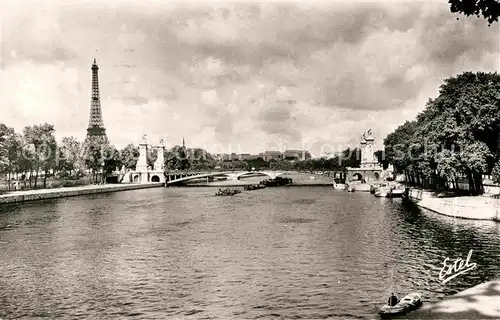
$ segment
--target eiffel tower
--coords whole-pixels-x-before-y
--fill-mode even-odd
[[[105,141],[107,141],[106,130],[104,126],[102,115],[101,107],[99,90],[98,71],[98,66],[94,57],[94,61],[91,68],[92,72],[92,84],[91,103],[91,107],[89,121],[89,125],[87,130],[86,141],[91,137],[101,137]]]

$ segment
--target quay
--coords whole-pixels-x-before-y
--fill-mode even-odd
[[[126,184],[125,184],[90,185],[73,187],[68,187],[49,189],[41,189],[21,191],[13,191],[0,195],[0,205],[4,204],[31,201],[67,197],[112,192],[132,190],[149,188],[162,187],[163,183]]]
[[[404,319],[419,319],[423,320],[444,319],[475,319],[479,320],[492,319],[500,319],[500,279],[496,279],[473,287],[446,298],[439,302],[427,305],[424,301],[424,306],[418,310],[407,315]]]
[[[408,191],[408,199],[413,202],[418,206],[431,211],[444,215],[458,218],[480,220],[491,220],[500,222],[500,200],[492,197],[483,196],[445,197],[439,197],[433,194],[432,192],[416,188],[410,188]]]

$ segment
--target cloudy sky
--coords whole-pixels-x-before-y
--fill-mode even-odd
[[[61,0],[46,1],[0,0],[2,58],[0,88],[0,121],[19,130],[25,126],[47,122],[55,125],[58,138],[69,136],[84,138],[89,119],[91,82],[90,67],[94,56],[98,61],[103,116],[109,139],[118,147],[139,142],[143,133],[147,133],[150,142],[156,143],[161,136],[167,145],[180,144],[184,136],[189,147],[201,147],[213,152],[255,152],[306,147],[316,155],[354,145],[365,130],[371,128],[381,144],[384,137],[405,120],[411,120],[423,109],[426,101],[435,96],[443,79],[465,71],[499,71],[499,24],[489,27],[485,20],[450,14],[447,1],[364,3],[342,1],[323,3],[229,3],[213,5],[208,2],[187,4],[163,4],[158,0],[117,1]]]

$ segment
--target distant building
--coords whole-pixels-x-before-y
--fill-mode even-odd
[[[283,159],[283,155],[281,152],[277,151],[266,151],[260,156],[266,161],[274,160],[278,160]]]
[[[215,159],[221,161],[234,161],[241,160],[239,161],[246,160],[253,160],[262,157],[261,155],[253,155],[248,153],[240,154],[233,153],[229,154],[225,153],[223,154],[217,154],[215,155]]]
[[[262,156],[260,155],[254,155],[246,153],[244,154],[240,154],[238,159],[241,160],[253,160],[258,158]]]
[[[230,158],[230,155],[228,154],[216,154],[215,157],[215,159],[221,161],[226,160]]]
[[[284,159],[293,160],[302,160],[311,159],[312,157],[308,150],[286,150],[283,154]]]

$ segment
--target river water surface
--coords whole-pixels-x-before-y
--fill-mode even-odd
[[[500,224],[457,220],[421,210],[399,199],[374,198],[370,193],[349,193],[326,187],[283,187],[244,192],[233,197],[215,197],[213,188],[157,188],[27,203],[0,207],[0,318],[9,319],[292,319],[375,319],[378,307],[386,301],[391,291],[402,294],[412,291],[422,291],[425,302],[432,302],[472,286],[500,276]],[[445,258],[465,258],[472,248],[471,260],[478,267],[442,285],[438,277]]]

